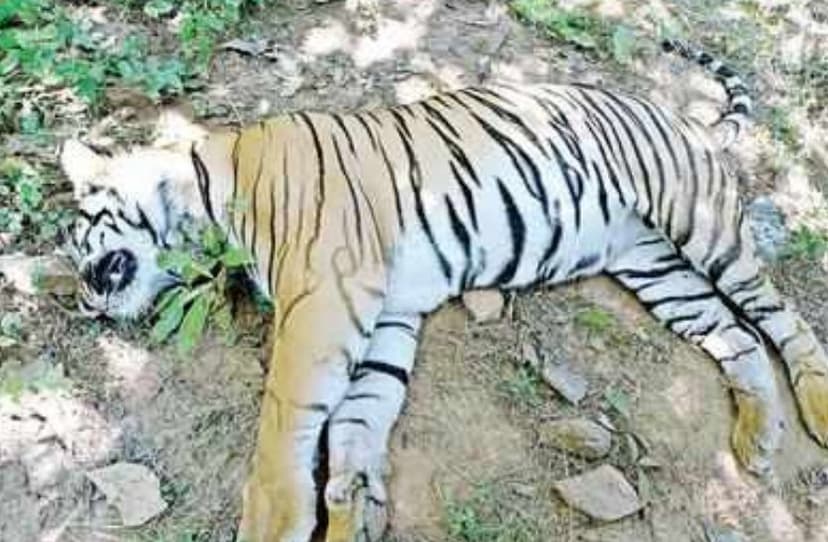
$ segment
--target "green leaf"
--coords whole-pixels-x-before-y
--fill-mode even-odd
[[[183,290],[178,290],[177,294],[168,303],[160,313],[160,317],[153,327],[151,334],[151,338],[154,343],[159,344],[165,341],[181,324],[184,317],[184,310],[186,301],[186,297]]]
[[[213,225],[205,228],[201,236],[201,243],[206,253],[210,255],[219,255],[221,252],[225,242],[225,236],[218,226]]]
[[[228,268],[242,267],[254,263],[252,257],[246,249],[235,247],[231,247],[222,255],[221,260],[224,265]]]
[[[165,310],[167,306],[179,296],[184,293],[183,287],[177,286],[163,293],[157,301],[154,304],[153,316],[158,316],[161,312]]]
[[[179,273],[192,261],[192,257],[188,252],[181,250],[176,250],[173,249],[160,252],[156,258],[156,262],[162,269],[170,271],[175,271]]]
[[[211,279],[214,278],[210,269],[213,265],[213,262],[209,260],[204,262],[199,262],[192,260],[185,265],[181,271],[182,277],[186,282],[191,283],[200,277]]]
[[[178,348],[180,353],[185,354],[191,351],[195,345],[202,337],[209,313],[210,305],[208,297],[205,294],[196,298],[185,316],[178,334]]]

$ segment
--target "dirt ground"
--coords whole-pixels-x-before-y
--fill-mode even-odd
[[[629,296],[603,278],[556,289],[519,293],[509,300],[502,319],[475,324],[459,302],[452,302],[428,319],[405,411],[393,435],[389,489],[393,506],[388,541],[664,541],[828,541],[828,455],[803,432],[788,392],[789,424],[773,480],[758,480],[737,466],[728,446],[733,410],[723,378],[709,358],[658,327]],[[0,285],[0,309],[22,315],[24,345],[3,352],[0,364],[17,367],[30,386],[21,393],[0,396],[0,542],[117,541],[187,542],[231,540],[240,510],[241,488],[254,437],[266,352],[266,316],[244,315],[240,342],[229,347],[211,336],[187,359],[179,359],[173,349],[149,348],[142,327],[86,321],[42,298],[29,297]],[[217,54],[207,87],[188,96],[189,105],[208,122],[220,125],[293,109],[341,110],[413,100],[438,90],[494,79],[517,81],[583,81],[632,90],[709,119],[722,97],[719,89],[697,70],[646,47],[624,66],[551,42],[515,20],[500,3],[459,0],[390,0],[300,5],[262,10],[249,33],[271,40],[267,59],[227,51]],[[790,54],[790,40],[802,39],[801,47],[827,53],[828,17],[820,0],[790,3],[778,36],[750,34],[753,22],[730,18],[718,2],[678,0],[671,2],[599,2],[594,7],[652,34],[665,19],[680,20],[700,42],[728,34],[737,67],[745,67],[761,108],[790,101],[790,79],[766,54],[751,57],[740,41],[770,39],[770,57]],[[789,229],[801,222],[818,223],[826,206],[826,112],[810,104],[792,104],[789,114],[803,134],[804,149],[782,156],[769,124],[762,121],[734,150],[734,160],[749,196],[769,194],[787,215]],[[646,507],[639,513],[615,523],[598,523],[562,504],[551,483],[603,463],[615,465],[631,479]],[[167,511],[143,527],[127,529],[83,473],[120,460],[145,464],[159,477]],[[828,345],[828,262],[792,259],[769,266],[777,283],[815,326],[822,343]],[[613,427],[613,447],[608,457],[590,462],[555,450],[543,438],[544,424],[568,416],[588,417]],[[527,343],[586,378],[588,392],[578,407],[570,405],[522,366]],[[604,314],[598,326],[577,315]],[[770,14],[782,3],[754,3]],[[126,121],[142,127],[151,121],[139,115]],[[111,119],[128,116],[116,106]]]

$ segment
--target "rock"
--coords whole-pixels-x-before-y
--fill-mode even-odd
[[[494,321],[500,318],[505,305],[505,299],[503,294],[499,290],[489,289],[484,290],[476,290],[465,292],[462,296],[462,300],[464,305],[471,315],[474,321],[478,323],[484,323]]]
[[[592,518],[604,521],[614,521],[634,513],[642,508],[642,504],[635,490],[619,470],[609,465],[605,465],[581,475],[558,481],[554,484],[554,488],[568,505],[584,513]]]
[[[769,262],[776,261],[787,241],[787,233],[784,223],[784,216],[781,211],[768,196],[759,196],[750,203],[747,209],[755,241],[757,252],[761,258]]]
[[[70,462],[65,451],[54,441],[33,443],[19,459],[26,471],[29,489],[38,493],[61,482],[65,478]]]
[[[544,359],[533,345],[527,342],[522,347],[522,357],[524,361],[534,368],[541,377],[543,381],[573,405],[577,405],[586,394],[588,387],[588,383],[582,375],[578,374],[565,364],[560,364]]]
[[[571,454],[592,460],[604,457],[609,453],[612,445],[612,435],[608,430],[591,420],[580,418],[572,418],[553,421],[542,425],[540,429],[540,437],[542,442]]]
[[[47,293],[59,295],[73,295],[77,288],[77,274],[66,260],[56,255],[32,256],[16,253],[9,255],[0,255],[0,272],[18,291],[32,295]]]
[[[124,526],[131,527],[141,525],[160,514],[166,509],[167,505],[161,497],[159,480],[148,468],[140,464],[128,463],[117,463],[102,468],[87,472],[86,476],[104,493],[109,504],[119,511]]]

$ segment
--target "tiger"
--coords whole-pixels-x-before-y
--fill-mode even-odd
[[[806,429],[822,446],[828,445],[828,357],[808,323],[788,305],[761,270],[735,178],[723,160],[723,152],[749,125],[753,104],[738,74],[697,47],[671,39],[664,48],[704,67],[724,86],[728,99],[717,122],[708,126],[634,94],[583,84],[516,85],[496,83],[437,94],[413,103],[339,113],[301,111],[286,113],[239,128],[208,129],[173,113],[162,117],[157,142],[107,157],[75,138],[63,143],[59,161],[74,190],[79,212],[69,243],[82,283],[80,305],[88,314],[131,319],[146,313],[158,295],[182,279],[156,262],[161,251],[181,245],[188,223],[219,226],[233,245],[251,254],[250,278],[275,306],[272,353],[264,386],[256,445],[244,490],[239,540],[307,542],[320,527],[316,509],[324,510],[326,541],[378,541],[387,527],[389,502],[384,483],[389,435],[403,407],[424,317],[447,300],[474,289],[512,290],[555,285],[603,273],[634,294],[658,322],[717,361],[737,407],[730,445],[744,468],[767,476],[784,432],[785,419],[765,340],[781,355]],[[323,434],[327,445],[327,480],[318,488],[313,475]]]

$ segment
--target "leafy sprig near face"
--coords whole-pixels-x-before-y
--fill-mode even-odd
[[[179,353],[185,354],[191,351],[203,336],[210,321],[228,341],[234,341],[236,333],[233,327],[230,301],[226,294],[229,277],[232,271],[243,269],[254,262],[247,250],[233,246],[228,242],[226,234],[217,226],[211,225],[194,232],[187,233],[183,248],[166,250],[158,255],[158,266],[180,277],[180,283],[164,293],[158,301],[154,313],[157,318],[151,332],[152,341],[159,345],[175,336]]]

